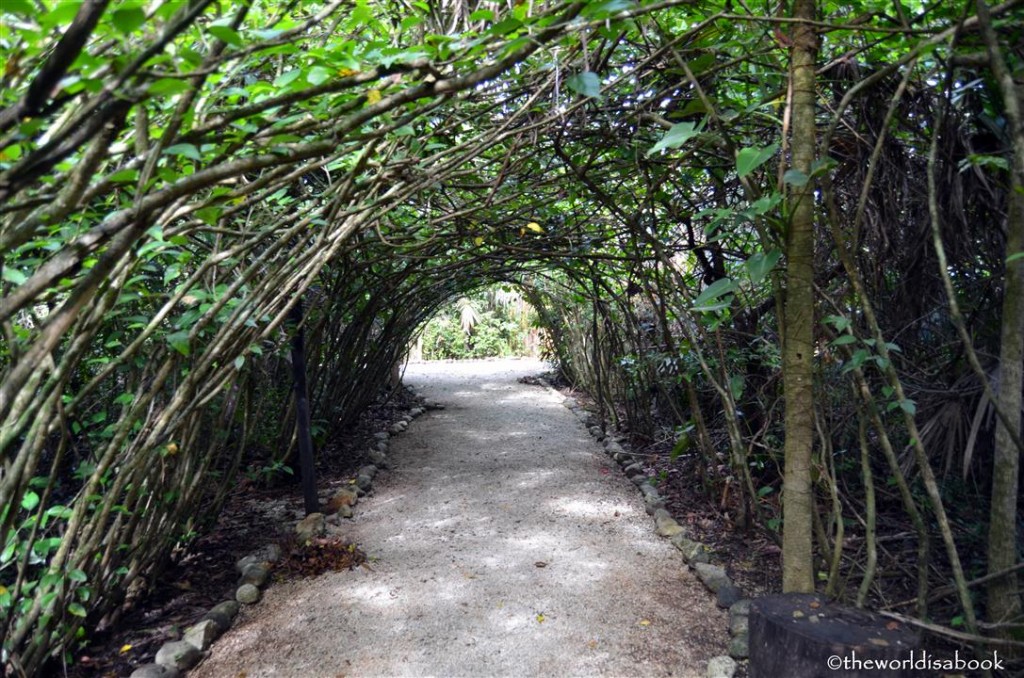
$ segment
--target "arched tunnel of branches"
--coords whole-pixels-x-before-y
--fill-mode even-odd
[[[129,592],[143,589],[213,521],[242,468],[293,462],[297,441],[288,347],[300,324],[306,340],[311,416],[327,438],[346,428],[391,385],[392,370],[424,323],[446,303],[494,282],[515,286],[536,307],[561,373],[597,401],[604,427],[627,433],[636,448],[683,463],[738,530],[762,532],[782,545],[787,590],[818,589],[857,605],[901,611],[977,643],[1012,643],[1021,628],[1016,525],[1020,394],[1020,285],[1024,135],[1021,125],[1022,21],[1019,4],[799,1],[778,3],[597,0],[573,3],[310,1],[7,2],[0,6],[5,63],[0,90],[0,244],[2,250],[0,433],[0,662],[11,674],[32,674],[119,615]],[[803,374],[785,349],[802,346]]]

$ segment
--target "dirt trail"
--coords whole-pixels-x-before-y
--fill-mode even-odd
[[[372,569],[328,574],[309,580],[271,585],[262,603],[243,612],[243,621],[216,643],[211,655],[189,675],[226,677],[291,676],[702,676],[709,657],[724,653],[726,619],[711,597],[687,571],[674,547],[655,535],[639,495],[556,395],[542,388],[517,383],[516,378],[544,369],[531,360],[411,365],[404,379],[430,400],[447,408],[422,416],[391,443],[391,470],[377,475],[374,493],[360,502],[347,533],[373,558]]]

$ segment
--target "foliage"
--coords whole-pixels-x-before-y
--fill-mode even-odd
[[[637,442],[701,455],[710,493],[737,486],[725,508],[740,526],[777,525],[779,474],[782,430],[780,329],[793,188],[815,184],[814,278],[818,316],[836,319],[814,325],[816,553],[834,564],[828,586],[857,588],[862,565],[836,545],[871,476],[836,452],[864,448],[867,468],[897,489],[877,496],[878,508],[896,516],[886,528],[926,545],[936,505],[916,484],[931,468],[971,471],[981,487],[991,478],[992,426],[983,423],[982,378],[968,367],[940,273],[948,272],[979,356],[997,355],[1005,248],[1000,228],[1009,191],[1010,130],[984,59],[978,16],[943,3],[819,2],[818,160],[805,171],[786,170],[792,149],[785,134],[792,22],[729,2],[417,3],[404,7],[369,1],[80,3],[0,3],[5,68],[0,89],[0,456],[0,633],[5,671],[37,673],[98,625],[112,623],[129,589],[143,589],[218,509],[238,473],[286,468],[294,447],[286,317],[304,299],[313,416],[325,437],[343,428],[390,382],[391,369],[421,326],[454,354],[469,325],[476,335],[467,352],[505,351],[511,322],[478,295],[492,282],[523,291],[568,376],[596,396],[604,423],[628,428]],[[1020,69],[1020,18],[999,6],[994,25],[1013,69]],[[933,211],[948,260],[942,266],[929,237]],[[940,189],[928,192],[928,154],[933,141]],[[471,316],[444,310],[463,297],[475,304]],[[879,584],[864,576],[868,602],[883,597]]]
[[[496,287],[457,300],[441,310],[427,323],[417,344],[420,349],[422,359],[431,360],[524,356],[535,355],[538,348],[538,342],[535,313],[520,295],[504,287]]]

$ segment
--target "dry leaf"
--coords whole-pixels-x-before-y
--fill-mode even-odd
[[[642,619],[638,624],[639,626],[646,627],[651,625],[650,621],[646,619]]]
[[[879,638],[870,638],[867,642],[874,645],[882,647],[887,647],[891,644],[889,642],[883,639]]]
[[[120,654],[124,654],[128,652],[132,649],[132,645],[130,644],[125,644],[120,648],[119,652]]]
[[[534,563],[536,568],[543,568],[545,567],[549,564],[543,561],[538,561]]]
[[[891,621],[886,624],[886,629],[887,629],[891,631],[895,630],[899,628],[899,623],[895,621]]]
[[[817,601],[813,601],[809,603],[809,607],[813,608],[811,609],[816,609],[820,607],[820,603]]]
[[[372,89],[367,92],[367,96],[366,101],[367,105],[372,105],[377,103],[381,101],[382,97],[380,90],[376,89]]]
[[[536,615],[536,619],[538,623],[543,623],[546,619],[544,614],[543,613],[539,613]]]

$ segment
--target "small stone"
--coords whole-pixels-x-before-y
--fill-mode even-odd
[[[675,520],[669,517],[657,521],[656,533],[660,536],[665,537],[672,537],[681,533],[685,530]]]
[[[614,457],[615,454],[620,454],[624,453],[623,448],[615,441],[606,437],[605,444],[605,448],[608,454]]]
[[[665,508],[666,504],[665,499],[656,495],[648,495],[645,499],[645,512],[649,515],[653,515],[657,510]],[[641,486],[641,490],[644,487],[650,487],[649,486]]]
[[[221,634],[231,628],[232,621],[231,617],[223,613],[213,609],[212,609],[203,616],[202,620],[207,620],[213,622],[217,627]]]
[[[724,608],[728,608],[735,603],[743,598],[742,590],[730,583],[722,586],[716,593],[716,602],[719,607]]]
[[[730,656],[736,659],[746,659],[749,654],[749,639],[747,633],[742,633],[733,637],[729,644],[728,651]]]
[[[269,577],[269,569],[261,563],[254,563],[247,566],[243,572],[239,583],[244,584],[252,584],[258,587],[262,587],[267,581]]]
[[[372,479],[377,473],[378,469],[375,465],[370,464],[362,466],[358,469],[357,475],[366,475]]]
[[[632,455],[623,451],[612,454],[612,458],[616,461],[621,465],[625,467],[629,466],[635,461]]]
[[[349,505],[340,506],[337,511],[328,517],[326,521],[328,525],[339,526],[344,522],[344,519],[352,518],[354,514],[353,509]]]
[[[282,549],[280,545],[275,543],[273,543],[266,546],[263,550],[263,554],[265,557],[265,561],[273,563],[278,562],[282,556]]]
[[[130,678],[179,678],[181,672],[171,667],[154,664],[147,664],[137,668],[130,674]]]
[[[390,437],[389,433],[385,431],[382,431],[374,434],[374,438],[380,441],[388,441]]]
[[[570,409],[574,408],[578,406],[578,404],[576,400],[572,398],[566,397],[562,403],[565,407]]]
[[[315,537],[322,536],[325,532],[325,517],[323,513],[311,513],[297,523],[295,530],[296,536],[300,543],[307,543]]]
[[[683,560],[691,564],[699,562],[708,562],[708,552],[704,545],[687,538],[683,533],[681,533],[672,538],[672,545],[676,547],[683,556]]]
[[[722,566],[704,563],[695,563],[691,565],[698,577],[704,585],[712,591],[717,593],[718,590],[731,582]]]
[[[819,623],[821,618],[817,615],[810,615],[807,620],[811,623]],[[871,640],[876,640],[874,639],[868,639]]]
[[[155,660],[157,664],[181,671],[187,670],[196,664],[201,657],[201,652],[193,645],[184,641],[171,641],[163,644],[156,654]]]
[[[659,509],[654,512],[653,517],[656,521],[672,517],[668,511],[664,509]]]
[[[730,606],[729,611],[730,615],[735,616],[745,616],[749,615],[752,600],[748,599],[743,599]]]
[[[255,554],[250,554],[236,561],[235,566],[236,570],[241,574],[249,565],[261,562],[261,558]]]
[[[367,452],[367,457],[374,466],[380,468],[387,468],[388,464],[386,454],[382,451],[375,449]]]
[[[358,503],[358,492],[354,489],[349,487],[345,487],[335,493],[327,503],[328,508],[333,511],[345,506],[353,506]]]
[[[634,463],[624,467],[624,473],[629,477],[631,477],[644,472],[643,466],[639,464]]]
[[[707,678],[733,678],[738,665],[736,661],[731,657],[723,655],[714,657],[708,662],[706,674]]]
[[[383,453],[387,453],[389,449],[389,445],[387,441],[380,441],[376,443],[375,449]]]
[[[633,476],[630,480],[633,484],[639,486],[645,483],[649,482],[648,476],[641,474]]]
[[[212,613],[214,612],[222,614],[228,617],[229,621],[235,617],[239,611],[240,607],[237,601],[231,600],[226,600],[213,607],[210,611]]]
[[[591,436],[596,438],[600,440],[603,436],[603,432],[601,431],[600,427],[596,426],[590,426],[588,430]]]
[[[192,645],[201,651],[206,651],[221,632],[219,625],[215,621],[208,619],[200,621],[187,629],[184,634],[183,640]]]
[[[253,604],[259,601],[261,596],[261,593],[259,588],[251,584],[244,584],[236,590],[236,599],[239,603],[248,604]]]
[[[372,485],[372,477],[365,475],[358,475],[356,479],[356,483],[357,487],[365,492],[369,491]]]
[[[749,616],[742,614],[730,614],[730,635],[738,635],[744,633],[748,633],[749,629]]]

